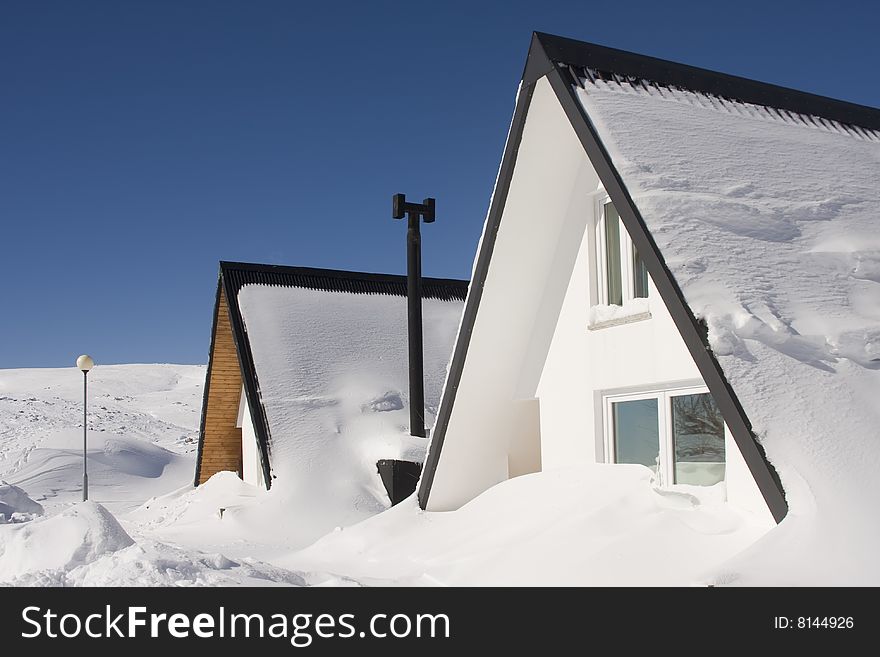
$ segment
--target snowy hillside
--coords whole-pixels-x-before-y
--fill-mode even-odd
[[[205,371],[204,366],[178,365],[109,365],[96,367],[89,376],[89,467],[91,497],[115,513],[131,510],[148,498],[192,482]],[[82,374],[74,368],[0,370],[0,479],[19,486],[50,512],[65,504],[81,499],[82,463]]]

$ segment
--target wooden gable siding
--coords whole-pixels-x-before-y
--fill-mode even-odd
[[[237,422],[242,388],[241,371],[233,337],[226,297],[221,285],[215,321],[215,331],[210,367],[204,424],[204,434],[198,480],[199,484],[203,483],[219,471],[232,471],[242,475],[242,430],[236,426]]]

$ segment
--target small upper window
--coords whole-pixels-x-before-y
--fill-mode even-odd
[[[599,304],[623,306],[630,299],[648,298],[648,272],[623,225],[613,203],[607,200],[602,203],[597,229],[599,288]]]

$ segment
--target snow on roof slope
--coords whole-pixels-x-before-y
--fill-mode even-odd
[[[270,433],[270,459],[274,476],[273,488],[302,504],[303,537],[311,540],[339,525],[346,525],[385,508],[389,502],[376,470],[376,461],[387,457],[423,461],[426,440],[409,437],[407,324],[406,297],[376,294],[359,294],[263,285],[244,285],[237,297],[248,336]],[[463,307],[463,302],[423,299],[426,425],[432,424]]]
[[[720,581],[837,584],[880,583],[880,528],[874,507],[880,496],[880,206],[880,134],[813,117],[805,117],[679,90],[596,80],[576,92],[693,311],[708,322],[710,344],[782,480],[790,507],[789,517],[719,576]]]

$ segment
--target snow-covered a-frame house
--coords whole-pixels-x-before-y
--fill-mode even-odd
[[[429,510],[454,510],[509,476],[579,464],[640,464],[652,470],[654,486],[684,489],[713,485],[724,491],[729,504],[763,519],[768,529],[785,517],[788,530],[822,543],[830,561],[836,549],[868,552],[880,546],[880,529],[868,500],[880,500],[880,160],[880,110],[554,36],[535,33],[531,45],[450,368],[419,489],[420,505]]]
[[[282,484],[310,489],[307,499],[317,508],[323,495],[336,498],[338,508],[380,509],[385,493],[375,464],[382,459],[423,462],[426,440],[408,436],[408,374],[406,277],[309,268],[221,262],[213,320],[211,347],[204,396],[195,482],[198,486],[220,471],[235,471],[245,482],[264,488]],[[467,281],[425,278],[423,284],[424,344],[426,418],[433,421],[467,290]]]

